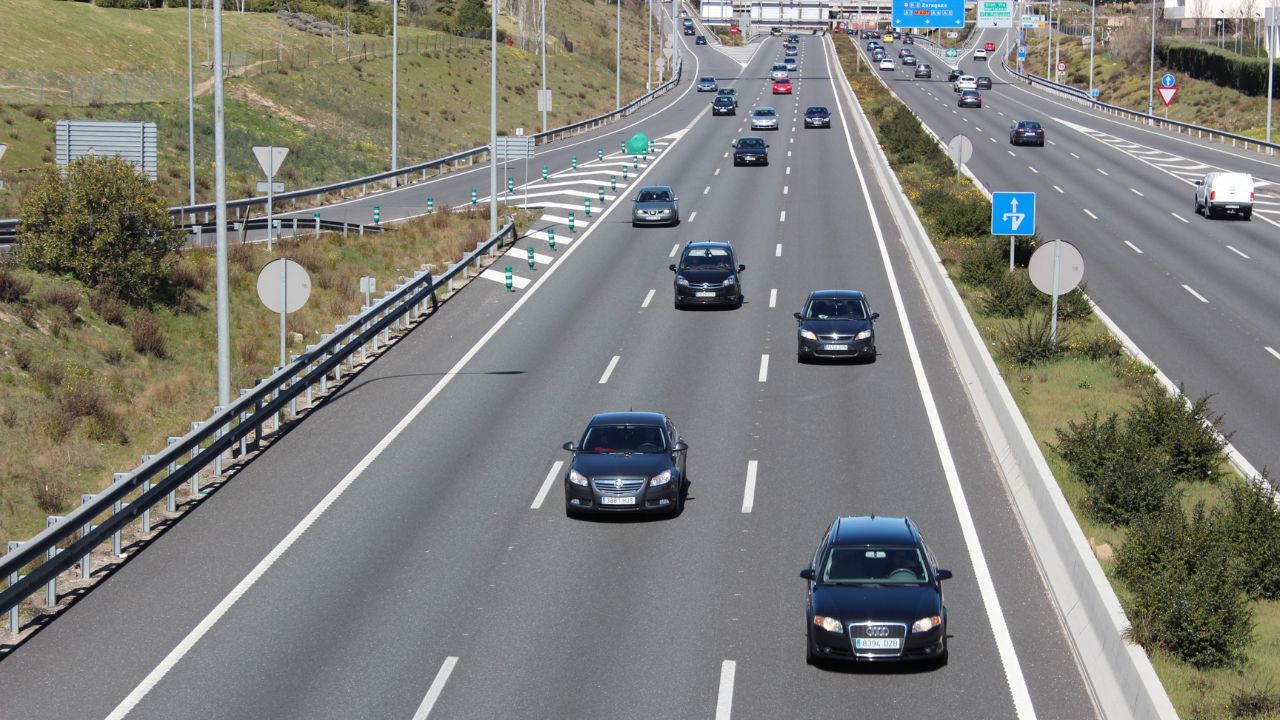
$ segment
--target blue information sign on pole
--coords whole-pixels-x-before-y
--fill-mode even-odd
[[[1174,87],[1176,84],[1176,79],[1174,75],[1170,73],[1167,73],[1162,75],[1160,82],[1163,87]]]
[[[1032,192],[993,192],[992,200],[991,235],[1018,236],[1035,234],[1035,214],[1036,194]]]
[[[1028,49],[1026,45],[1020,45],[1017,50],[1017,60],[1025,60],[1027,56],[1027,51]]]
[[[965,4],[964,0],[893,0],[892,9],[892,25],[898,28],[964,28],[965,14],[964,10]]]

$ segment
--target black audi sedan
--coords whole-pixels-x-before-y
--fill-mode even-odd
[[[809,295],[802,311],[793,314],[798,323],[798,343],[797,358],[799,362],[822,358],[859,358],[874,363],[876,356],[874,323],[879,317],[879,313],[871,311],[863,293],[855,290],[817,290]]]
[[[1015,145],[1030,144],[1043,146],[1045,141],[1045,135],[1043,127],[1038,121],[1022,120],[1014,122],[1010,129],[1010,143]]]
[[[746,270],[745,265],[738,264],[734,250],[728,242],[689,242],[681,255],[679,264],[670,265],[670,270],[675,273],[674,288],[674,308],[679,309],[695,305],[721,305],[737,308],[743,304],[743,295],[739,275]]]
[[[763,138],[756,136],[743,136],[735,140],[731,145],[733,149],[733,165],[768,165],[768,145]]]
[[[979,92],[975,89],[965,89],[960,92],[957,102],[957,107],[969,107],[982,108],[982,98]]]
[[[811,106],[805,109],[804,120],[804,128],[831,128],[831,116],[827,107],[823,106]]]
[[[819,544],[808,567],[799,573],[808,583],[808,606],[806,610],[807,660],[810,665],[828,661],[872,662],[926,660],[940,665],[947,663],[947,612],[941,582],[952,577],[951,571],[940,568],[914,522],[906,517],[872,516],[840,517],[834,521]]]
[[[669,418],[661,413],[628,411],[601,413],[592,417],[577,444],[566,442],[562,448],[573,453],[564,481],[567,515],[573,516],[589,512],[648,512],[678,515],[683,508],[687,446]]]

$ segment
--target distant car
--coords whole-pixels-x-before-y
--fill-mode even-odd
[[[865,48],[869,52],[882,47],[882,44],[877,40],[869,40],[866,44]]]
[[[828,108],[824,106],[811,106],[805,109],[804,120],[804,128],[830,128],[831,124],[831,117]]]
[[[776,63],[772,65],[770,73],[770,79],[774,80],[785,79],[789,78],[789,72],[784,63]]]
[[[712,115],[728,115],[732,116],[736,115],[737,102],[730,96],[724,95],[717,95],[712,102]]]
[[[988,52],[994,52],[996,49],[996,43],[992,42],[985,42],[984,49]]]
[[[953,84],[953,91],[958,93],[964,90],[975,90],[977,89],[975,77],[970,75],[962,75],[957,78]]]
[[[679,224],[678,201],[673,189],[669,186],[662,186],[655,185],[641,187],[634,198],[632,216],[632,227],[652,224],[675,225]]]
[[[777,114],[774,108],[770,107],[758,107],[753,110],[750,121],[750,126],[752,130],[778,130],[779,126],[779,122]]]
[[[790,79],[774,80],[772,86],[772,94],[792,94],[792,85]]]
[[[888,57],[883,57],[879,62],[878,68],[881,70],[895,70],[896,66],[894,60]]]
[[[728,96],[733,102],[735,110],[738,105],[736,89],[731,87],[720,87],[717,92],[717,97]]]
[[[973,107],[982,108],[982,97],[976,89],[967,89],[961,91],[957,101],[957,107]]]
[[[686,488],[686,464],[688,447],[668,417],[660,413],[627,411],[597,414],[591,418],[578,443],[567,442],[561,447],[574,454],[564,477],[566,514],[573,517],[586,512],[654,512],[676,516],[682,511]]]
[[[914,74],[914,78],[920,78],[931,79],[931,66],[926,63],[917,65]]]
[[[718,92],[718,84],[715,78],[710,76],[699,77],[697,85],[697,92]]]
[[[976,76],[975,81],[976,89],[992,89],[992,79],[987,76]]]
[[[1010,144],[1015,145],[1022,145],[1031,144],[1043,147],[1045,140],[1045,133],[1043,127],[1038,121],[1021,120],[1015,122],[1010,129]]]
[[[913,66],[917,65],[917,58],[913,55],[908,54],[902,58],[902,62],[904,66]]]
[[[1251,219],[1255,196],[1253,179],[1250,174],[1235,172],[1210,172],[1202,179],[1196,181],[1195,208],[1197,213],[1203,212],[1206,219],[1212,218],[1220,214],[1237,214],[1247,221]]]
[[[781,28],[777,27],[773,27],[770,31],[771,36],[779,37],[783,34]]]
[[[696,35],[695,28],[691,26],[688,26],[683,29],[683,34],[687,36],[691,36]]]
[[[965,74],[964,70],[958,67],[952,68],[949,72],[947,82],[953,82],[963,75]]]
[[[798,68],[797,61],[795,57],[785,57],[783,63],[789,73],[796,72]]]
[[[798,323],[797,358],[800,363],[821,358],[860,359],[874,363],[876,355],[874,323],[880,315],[871,311],[862,292],[853,290],[821,290],[811,292],[802,310],[793,314]]]
[[[885,33],[881,35],[881,40],[886,43],[894,42],[895,38],[892,33]]]
[[[798,34],[793,33],[788,36],[788,43],[793,45],[798,43],[799,39]]]
[[[734,250],[728,242],[688,242],[677,264],[670,265],[670,270],[675,273],[674,288],[674,305],[677,310],[692,305],[725,305],[736,308],[741,306],[744,300],[739,275],[746,270],[745,265],[738,264]]]
[[[913,35],[907,34],[902,37],[901,42],[904,44],[914,44],[914,40]]]
[[[871,52],[872,61],[877,63],[883,59],[887,56],[886,52],[881,48],[877,48]]]
[[[904,47],[898,51],[898,58],[903,59],[914,54],[912,49]]]
[[[707,45],[707,40],[705,35],[697,35],[695,39],[695,45]]]
[[[979,48],[973,51],[973,61],[986,61],[988,56],[986,50],[982,48]]]
[[[785,56],[790,57],[794,57],[798,55],[798,47],[795,45],[787,45],[784,50]]]
[[[935,557],[914,522],[903,516],[838,517],[824,533],[808,567],[799,574],[807,582],[806,633],[806,660],[810,665],[828,661],[884,662],[925,660],[940,665],[948,663],[948,619],[942,584],[953,576],[949,570],[939,568]]]
[[[733,166],[748,165],[768,165],[768,145],[763,138],[756,136],[744,136],[735,140],[731,145],[733,149]]]

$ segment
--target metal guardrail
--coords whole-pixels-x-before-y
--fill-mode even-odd
[[[358,187],[364,195],[368,185],[393,181],[395,186],[413,184],[412,176],[419,175],[425,180],[429,171],[446,166],[473,162],[490,152],[487,144],[445,157],[406,167],[341,182],[274,194],[274,202],[292,202],[295,208],[298,200],[325,196]],[[681,82],[683,58],[678,58],[673,77],[668,81],[613,111],[533,135],[536,144],[546,144],[562,137],[595,128],[617,118],[626,117],[677,85]],[[184,217],[194,217],[200,213],[213,213],[216,208],[215,202],[173,207],[169,210],[170,216],[178,220]],[[268,201],[267,195],[227,201],[228,210],[245,210],[257,206],[265,207]],[[0,242],[12,242],[16,236],[18,219],[0,219]]]
[[[170,512],[176,508],[176,488],[187,482],[198,492],[201,471],[212,464],[215,477],[221,475],[224,462],[260,449],[268,422],[276,432],[287,417],[300,418],[298,399],[303,398],[307,408],[313,407],[318,394],[323,397],[342,378],[345,364],[350,372],[383,344],[390,344],[390,329],[406,329],[434,309],[437,289],[452,290],[455,277],[466,276],[473,264],[478,271],[482,255],[494,256],[504,245],[516,242],[515,224],[510,218],[505,226],[438,277],[423,270],[385,294],[383,298],[346,322],[251,389],[244,389],[229,407],[217,407],[207,420],[193,423],[188,434],[172,438],[161,453],[143,456],[141,464],[132,471],[114,474],[112,484],[97,494],[86,496],[81,506],[65,516],[49,516],[46,529],[24,543],[9,542],[7,554],[0,557],[0,577],[8,581],[0,596],[0,613],[9,612],[8,630],[18,632],[20,602],[45,588],[49,605],[57,604],[57,576],[79,564],[83,578],[91,576],[93,550],[111,540],[113,555],[121,555],[122,531],[133,522],[141,522],[144,533],[150,531],[150,512],[155,505],[167,501]]]

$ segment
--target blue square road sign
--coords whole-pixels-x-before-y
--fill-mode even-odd
[[[958,28],[964,27],[965,13],[965,0],[893,0],[891,20],[893,26],[899,28],[928,28],[935,27]]]
[[[991,234],[999,236],[1024,235],[1033,235],[1035,231],[1035,216],[1036,194],[1032,192],[993,192],[992,200]]]

